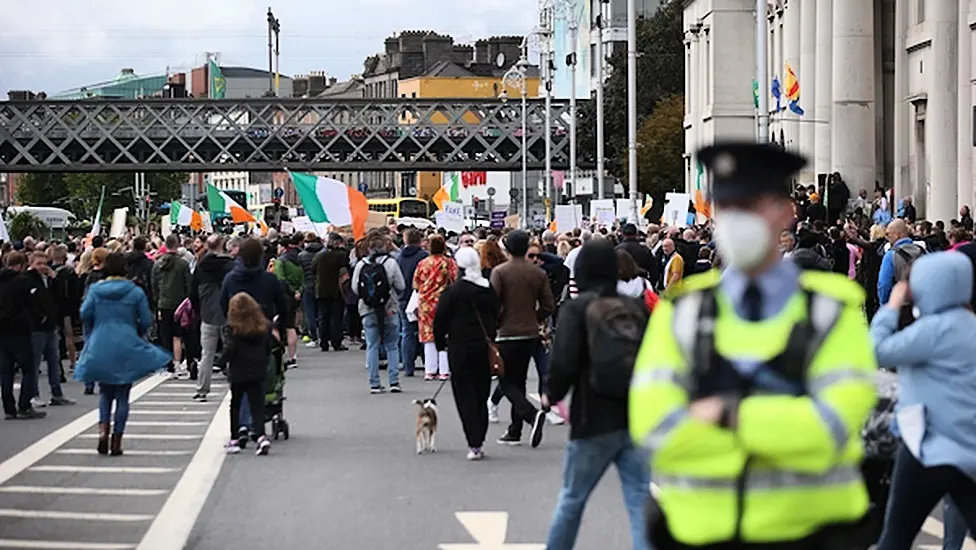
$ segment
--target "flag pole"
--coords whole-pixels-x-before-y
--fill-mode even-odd
[[[95,217],[92,228],[89,234],[92,236],[98,235],[100,232],[100,219],[105,193],[105,186],[103,185],[101,190],[100,197]]]

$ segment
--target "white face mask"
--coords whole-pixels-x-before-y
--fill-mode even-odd
[[[765,219],[759,215],[739,210],[719,210],[715,216],[715,239],[718,250],[726,265],[742,270],[749,270],[759,265],[767,257],[771,240],[771,232]]]

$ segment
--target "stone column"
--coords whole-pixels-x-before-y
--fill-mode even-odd
[[[931,54],[926,69],[930,83],[927,98],[925,127],[926,133],[926,155],[928,159],[929,188],[929,198],[925,217],[934,222],[938,220],[948,221],[956,216],[958,208],[958,182],[957,178],[958,152],[958,97],[958,9],[957,0],[929,0],[926,5],[927,11],[926,16],[932,39]]]
[[[896,203],[906,196],[912,196],[917,200],[923,197],[924,189],[914,189],[910,169],[910,145],[914,130],[911,120],[912,107],[907,103],[909,92],[908,75],[909,71],[906,39],[909,16],[909,3],[902,1],[895,1],[895,30],[894,59],[895,63],[893,101],[894,163],[893,172],[894,190]],[[924,205],[924,201],[916,204],[917,209]]]
[[[815,60],[815,102],[816,124],[813,125],[815,130],[815,157],[814,166],[816,174],[831,172],[831,115],[833,99],[832,90],[832,45],[833,41],[832,8],[833,0],[817,0],[816,5],[816,48],[817,52]]]
[[[805,169],[801,171],[799,180],[804,184],[816,183],[815,167],[816,145],[815,140],[817,120],[819,115],[816,105],[816,84],[817,34],[817,0],[800,0],[800,18],[801,22],[800,41],[800,65],[797,71],[799,81],[801,85],[801,99],[800,104],[806,113],[799,120],[799,151],[808,158],[809,163]]]
[[[785,7],[783,25],[783,62],[780,67],[781,80],[783,95],[783,106],[788,107],[786,67],[791,67],[796,73],[800,64],[801,18],[799,0],[789,0]],[[799,117],[787,108],[783,113],[783,127],[786,140],[786,147],[796,152],[800,149],[799,136]]]
[[[833,40],[832,57],[832,85],[831,148],[832,172],[839,172],[848,185],[852,195],[863,189],[873,190],[874,184],[876,156],[875,112],[874,34],[874,1],[834,0],[832,7]]]
[[[971,30],[968,23],[970,14],[969,5],[969,0],[958,0],[959,8],[957,24],[958,24],[957,109],[958,119],[957,151],[958,167],[957,182],[957,199],[960,204],[969,204],[972,208],[973,190],[973,124],[971,78],[972,46]]]

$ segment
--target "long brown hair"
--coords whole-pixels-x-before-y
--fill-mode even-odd
[[[504,253],[496,240],[488,240],[483,242],[480,252],[481,265],[482,269],[493,269],[507,260]]]
[[[232,297],[229,302],[227,320],[232,333],[236,335],[262,334],[268,332],[269,324],[263,311],[257,302],[247,293],[239,292]]]

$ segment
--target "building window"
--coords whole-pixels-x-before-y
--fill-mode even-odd
[[[690,96],[692,90],[693,82],[691,72],[692,72],[691,55],[691,43],[686,41],[685,46],[685,110],[686,114],[690,114],[692,112]]]
[[[926,0],[916,0],[916,13],[915,24],[922,24],[925,20],[925,6]]]

